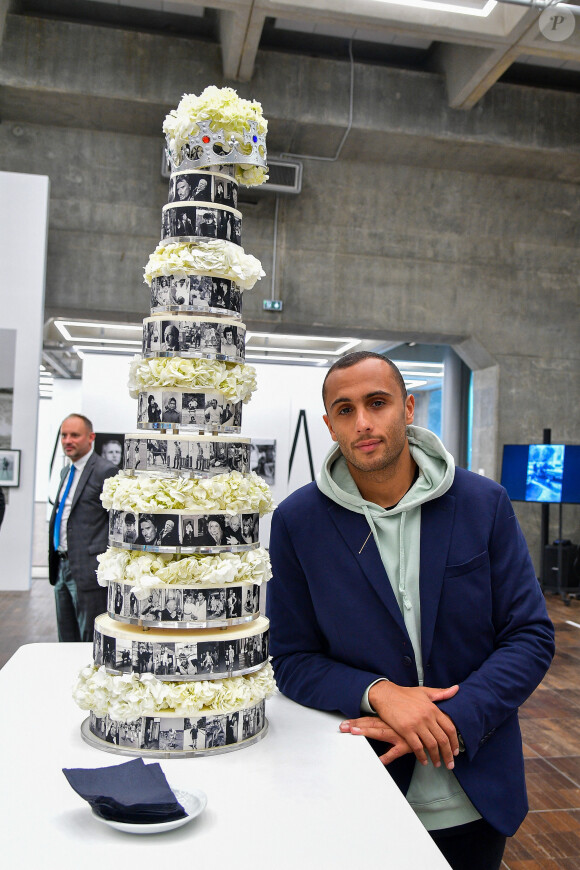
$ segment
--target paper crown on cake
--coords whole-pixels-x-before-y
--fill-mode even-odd
[[[245,164],[266,167],[267,163],[266,140],[265,134],[259,133],[256,121],[251,120],[247,121],[249,129],[242,132],[242,143],[234,133],[227,138],[223,129],[212,130],[210,120],[199,120],[197,124],[198,131],[189,135],[186,142],[177,150],[168,143],[171,137],[167,136],[168,144],[166,151],[171,170],[197,169],[213,165],[222,165]]]

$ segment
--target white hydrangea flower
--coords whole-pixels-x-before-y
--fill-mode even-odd
[[[105,481],[100,499],[105,509],[160,513],[172,511],[191,511],[203,513],[220,511],[231,515],[244,512],[257,512],[262,516],[274,509],[271,493],[266,481],[254,472],[246,475],[233,471],[208,479],[162,478],[145,475],[130,477],[121,472]]]
[[[150,257],[144,271],[144,282],[151,286],[153,278],[172,275],[181,278],[191,274],[212,276],[231,280],[237,283],[242,290],[250,290],[258,280],[265,276],[260,261],[253,256],[245,253],[242,247],[226,240],[210,239],[203,242],[159,244]]]
[[[97,668],[89,666],[81,670],[73,691],[73,698],[81,709],[90,710],[100,717],[107,715],[118,721],[132,721],[142,716],[153,715],[160,712],[170,712],[184,716],[212,711],[231,712],[242,707],[246,707],[270,697],[275,690],[272,666],[268,663],[255,674],[219,680],[205,680],[185,682],[164,682],[149,674],[125,674],[118,676],[107,674],[104,666]]]
[[[137,398],[140,392],[157,388],[174,388],[215,390],[221,393],[230,401],[247,403],[257,386],[255,369],[252,365],[227,363],[216,360],[202,359],[188,359],[177,357],[144,359],[138,355],[131,361],[128,386],[131,398]]]
[[[151,589],[173,585],[190,586],[198,585],[219,586],[236,583],[259,585],[268,581],[272,575],[269,553],[264,548],[238,553],[225,552],[213,555],[196,555],[184,556],[169,554],[144,553],[137,551],[126,551],[116,548],[110,548],[99,557],[97,576],[100,585],[106,586],[108,582],[123,582],[132,585],[132,590],[139,600],[147,599]]]

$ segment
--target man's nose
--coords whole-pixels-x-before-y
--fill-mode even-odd
[[[356,414],[356,425],[357,431],[367,431],[370,427],[370,419],[368,415],[367,410],[363,408],[358,410]]]

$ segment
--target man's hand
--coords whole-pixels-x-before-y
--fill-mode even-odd
[[[369,702],[381,720],[406,742],[419,761],[426,766],[428,753],[435,767],[439,767],[442,759],[444,764],[451,770],[454,766],[453,757],[459,753],[459,747],[456,729],[451,719],[433,703],[454,697],[459,689],[457,685],[444,689],[424,687],[403,687],[383,679],[369,689]]]
[[[344,733],[350,733],[354,735],[360,735],[390,744],[392,746],[387,753],[379,756],[379,760],[385,765],[406,754],[413,752],[407,742],[383,721],[374,715],[345,721],[340,724],[340,731]]]

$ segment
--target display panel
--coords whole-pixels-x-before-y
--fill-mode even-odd
[[[543,503],[580,503],[580,446],[556,444],[535,444],[531,445],[504,445],[501,482],[512,500]]]

